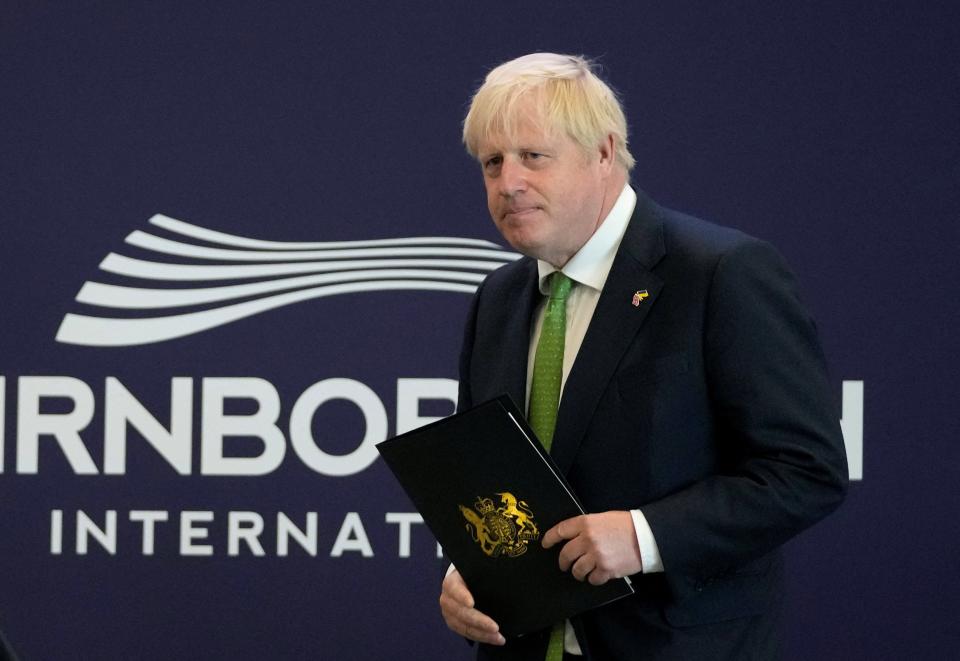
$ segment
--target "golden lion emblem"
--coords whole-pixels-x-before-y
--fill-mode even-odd
[[[512,494],[508,492],[494,494],[501,499],[501,506],[495,508],[494,503],[490,498],[477,497],[474,510],[459,504],[459,508],[467,523],[466,528],[474,541],[478,542],[483,552],[488,556],[496,558],[505,555],[509,557],[517,557],[526,553],[528,543],[539,538],[540,534],[532,512],[525,501],[519,500]]]

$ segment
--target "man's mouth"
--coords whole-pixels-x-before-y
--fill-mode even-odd
[[[504,211],[504,216],[508,216],[521,217],[530,213],[538,210],[540,208],[536,206],[529,206],[527,207],[521,207],[509,208]]]

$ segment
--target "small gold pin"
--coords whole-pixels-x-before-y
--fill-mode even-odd
[[[635,307],[639,307],[640,303],[645,299],[649,297],[649,294],[647,290],[638,290],[634,295],[632,301],[632,305]]]

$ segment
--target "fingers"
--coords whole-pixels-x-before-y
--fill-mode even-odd
[[[444,579],[441,595],[439,600],[442,614],[447,625],[451,630],[474,641],[496,645],[503,645],[505,641],[504,637],[499,632],[499,627],[493,619],[474,608],[474,600],[465,583],[457,571],[453,571]]]
[[[584,516],[577,516],[560,522],[545,533],[542,542],[543,548],[550,548],[556,544],[574,537],[578,535],[582,527]]]
[[[458,571],[453,570],[445,578],[442,584],[441,600],[445,595],[454,603],[468,608],[472,608],[475,602],[470,592]]]
[[[493,620],[479,611],[473,608],[460,611],[456,616],[447,620],[447,626],[458,634],[475,641],[495,645],[505,645],[505,639],[499,632],[499,627]]]
[[[592,556],[582,555],[576,559],[569,571],[573,577],[579,581],[583,581],[587,579],[590,574],[596,569],[596,563]]]
[[[559,562],[561,570],[565,571],[569,570],[572,576],[579,581],[587,581],[593,585],[600,585],[615,577],[615,573],[603,566],[605,559],[601,551],[597,550],[590,546],[583,536],[578,537],[566,543],[561,552]]]
[[[560,551],[558,562],[559,566],[562,571],[570,571],[573,566],[583,557],[585,564],[590,563],[591,565],[590,570],[596,564],[595,560],[591,561],[584,558],[590,550],[589,542],[582,534],[569,541],[564,544]]]
[[[544,535],[543,546],[548,548],[558,543],[564,543],[557,558],[559,567],[563,571],[570,571],[576,580],[587,581],[594,585],[600,585],[612,579],[642,571],[642,563],[637,540],[630,513],[625,511],[613,511],[596,514],[584,515],[561,521]]]
[[[590,584],[597,586],[602,585],[612,579],[618,577],[613,573],[596,569],[590,573],[587,579]]]

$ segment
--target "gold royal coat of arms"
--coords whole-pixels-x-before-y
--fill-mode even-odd
[[[519,500],[512,494],[508,492],[494,494],[499,497],[502,503],[500,507],[496,507],[490,498],[477,497],[474,510],[459,504],[459,508],[467,523],[466,527],[474,541],[479,543],[482,550],[486,555],[495,558],[504,555],[508,557],[517,557],[526,553],[528,543],[538,539],[540,534],[532,512],[525,501]]]

